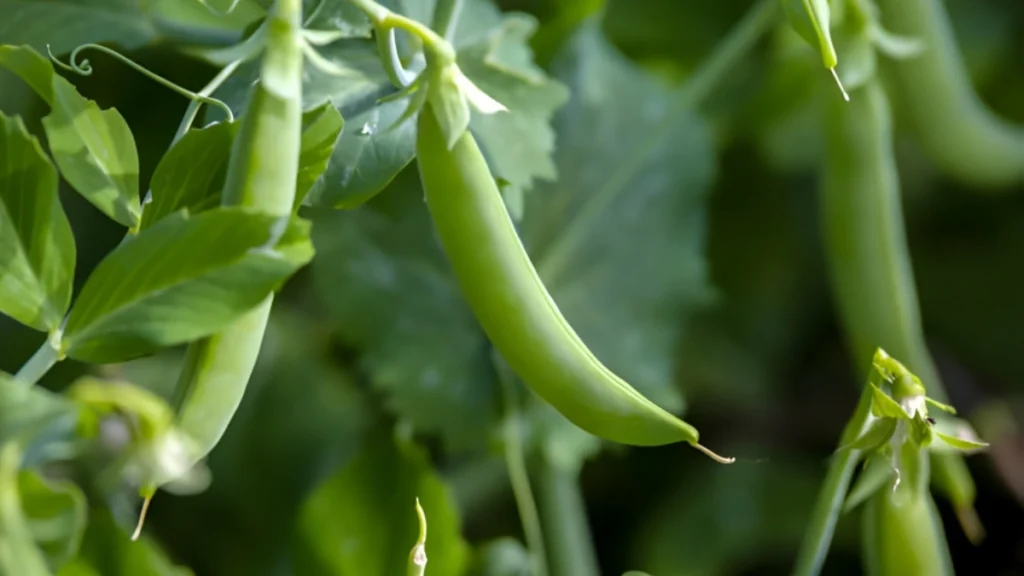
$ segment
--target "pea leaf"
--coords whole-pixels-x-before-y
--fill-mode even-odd
[[[432,236],[432,224],[423,205],[417,170],[412,165],[397,177],[385,193],[360,210],[321,213],[314,227],[314,242],[322,255],[311,264],[315,288],[337,322],[337,330],[342,339],[364,350],[360,360],[375,386],[386,393],[389,407],[410,420],[422,431],[442,432],[449,448],[457,451],[484,447],[487,431],[496,420],[498,391],[491,368],[487,342],[451,276],[444,255]]]
[[[105,214],[125,226],[134,227],[138,224],[141,212],[138,190],[139,163],[135,142],[129,127],[116,109],[101,110],[95,102],[82,97],[72,85],[61,77],[54,75],[52,113],[42,119],[52,154],[63,176],[71,186]]]
[[[900,404],[874,384],[869,383],[872,389],[872,414],[877,417],[895,419],[910,420],[911,418]]]
[[[395,437],[385,426],[368,439],[357,457],[314,491],[304,504],[298,521],[296,547],[304,574],[387,576],[404,573],[408,561],[409,549],[417,539],[419,530],[413,506],[418,498],[429,520],[430,529],[426,543],[428,570],[438,574],[460,576],[468,568],[469,550],[460,533],[460,523],[454,501],[447,488],[431,469],[425,453],[409,441]]]
[[[414,154],[415,123],[407,120],[395,126],[403,112],[406,103],[402,100],[379,104],[349,119],[347,130],[343,130],[323,178],[306,199],[306,205],[339,208],[354,208],[366,202],[389,184],[403,167],[409,164]]]
[[[19,489],[21,493],[22,507],[27,518],[29,529],[46,558],[48,566],[53,570],[57,570],[76,554],[85,529],[86,517],[86,503],[84,494],[74,483],[64,480],[60,481],[48,480],[30,470],[23,470],[19,476]]]
[[[23,576],[47,576],[51,574],[41,551],[37,548],[21,507],[21,497],[19,492],[18,475],[22,454],[17,444],[9,441],[0,448],[0,573]]]
[[[254,307],[311,258],[314,251],[308,239],[309,222],[294,217],[288,222],[246,208],[221,207],[189,217],[181,213],[165,218],[115,249],[93,270],[69,316],[64,331],[62,347],[70,357],[96,363],[120,361],[150,353],[162,347],[183,343],[220,331],[240,315]]]
[[[498,28],[458,50],[458,62],[461,69],[480,89],[503,104],[509,111],[495,114],[482,114],[474,110],[470,125],[488,159],[489,164],[495,177],[520,190],[529,190],[537,179],[552,181],[557,177],[557,170],[551,155],[554,150],[555,136],[550,124],[554,112],[566,103],[570,94],[564,85],[548,77],[534,65],[528,42],[537,27],[536,19],[522,14],[511,14],[504,19]]]
[[[63,567],[56,576],[193,576],[193,572],[185,567],[175,565],[161,549],[150,539],[144,535],[137,541],[132,541],[124,527],[118,524],[109,511],[104,508],[93,508],[90,512],[87,526],[78,557]]]
[[[27,44],[39,51],[45,51],[48,43],[55,54],[63,54],[82,44],[91,43],[114,42],[129,50],[144,46],[157,37],[157,30],[152,21],[146,17],[142,3],[135,0],[2,0],[0,4],[0,37],[8,44]]]
[[[682,409],[682,400],[672,381],[674,351],[688,313],[707,297],[703,251],[704,199],[714,170],[708,129],[689,110],[671,106],[673,94],[642,74],[610,47],[593,25],[579,34],[559,63],[559,78],[571,83],[576,97],[556,115],[558,185],[543,183],[527,199],[522,234],[530,255],[562,312],[597,356],[653,400],[672,410]],[[480,448],[496,422],[498,387],[489,357],[489,343],[462,298],[434,236],[414,167],[409,167],[383,193],[359,210],[320,215],[315,230],[317,245],[324,255],[312,264],[314,286],[336,320],[340,337],[363,350],[362,363],[374,385],[386,392],[389,406],[421,430],[440,433],[450,449]],[[544,404],[530,410],[534,431],[558,457],[560,465],[571,467],[596,449],[598,443]],[[647,110],[647,114],[610,114],[607,110]]]
[[[54,331],[61,323],[70,303],[75,266],[76,248],[69,222],[59,201],[57,173],[35,137],[30,136],[22,120],[17,117],[12,118],[0,113],[0,311],[26,325],[41,331]]]
[[[302,204],[305,197],[314,188],[322,188],[324,185],[322,177],[332,157],[336,144],[343,129],[344,122],[339,112],[328,102],[305,113],[303,117],[303,130],[299,163],[300,169],[298,175],[295,202],[296,207]]]
[[[852,442],[837,449],[837,451],[848,450],[855,450],[869,452],[878,448],[890,440],[895,431],[897,423],[896,419],[892,418],[874,418],[867,428]]]
[[[153,174],[150,185],[153,200],[144,208],[140,229],[144,229],[183,208],[194,214],[219,205],[232,143],[239,124],[235,123],[216,123],[201,129],[189,131],[163,156]]]
[[[131,228],[138,224],[141,209],[138,194],[139,161],[132,133],[121,115],[114,109],[101,110],[95,102],[80,95],[72,84],[54,72],[52,64],[29,47],[0,46],[0,64],[22,77],[51,107],[51,113],[42,119],[51,152],[65,180],[91,203],[114,220]]]

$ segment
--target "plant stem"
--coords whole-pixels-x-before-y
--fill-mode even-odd
[[[742,18],[692,74],[683,87],[684,99],[691,107],[696,107],[718,87],[737,64],[751,51],[763,35],[779,21],[780,12],[778,0],[759,0]]]
[[[442,36],[445,40],[451,40],[455,30],[463,4],[463,0],[437,0],[432,20],[431,28]]]
[[[563,469],[548,460],[543,454],[539,456],[535,468],[535,480],[538,491],[539,509],[547,545],[550,576],[597,576],[599,571],[588,523],[584,501],[578,483],[577,471]]]
[[[373,0],[347,0],[366,14],[374,25],[378,34],[383,34],[394,28],[401,29],[415,36],[422,41],[424,48],[430,51],[443,63],[455,62],[455,52],[451,44],[429,27],[417,21],[391,11]]]
[[[548,576],[547,557],[544,542],[544,537],[535,499],[532,491],[525,461],[521,424],[522,413],[517,393],[515,376],[497,351],[493,351],[493,360],[503,392],[506,408],[505,425],[504,423],[505,459],[510,483],[512,487],[527,544],[533,560],[535,576]]]
[[[844,450],[833,454],[828,472],[820,490],[811,518],[798,554],[793,576],[816,576],[820,571],[829,550],[836,525],[849,489],[851,479],[860,458],[860,451]],[[858,437],[866,428],[870,420],[872,400],[871,388],[865,384],[854,414],[846,425],[839,441],[839,446],[847,445]]]
[[[15,375],[15,380],[23,383],[27,385],[33,385],[39,381],[55,364],[59,359],[58,352],[52,345],[48,338],[33,355],[19,370]]]

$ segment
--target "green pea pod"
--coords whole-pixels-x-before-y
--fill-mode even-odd
[[[825,67],[831,69],[836,67],[838,63],[838,57],[831,36],[831,12],[828,0],[781,0],[784,12],[788,21],[792,27],[802,38],[819,51]]]
[[[1004,187],[1024,181],[1024,128],[1012,125],[996,116],[978,97],[974,91],[965,65],[958,49],[952,26],[941,0],[888,0],[878,3],[886,27],[895,33],[922,41],[925,48],[919,56],[888,62],[887,67],[892,73],[893,86],[908,120],[922,147],[943,172],[969,185],[983,187]]]
[[[878,79],[874,78],[864,84],[849,103],[830,102],[826,122],[827,149],[823,183],[823,218],[832,288],[857,368],[864,376],[869,373],[873,351],[879,346],[901,361],[924,382],[931,394],[942,399],[944,395],[941,380],[925,343],[908,247],[906,241],[900,197],[900,186],[894,157],[891,115],[888,100]],[[948,466],[959,456],[945,454],[934,458],[936,468]],[[970,476],[959,479],[970,483]]]
[[[584,344],[564,318],[539,277],[520,240],[496,184],[471,133],[465,130],[450,149],[430,103],[418,114],[417,159],[429,211],[460,288],[487,336],[515,373],[539,395],[579,427],[595,435],[624,444],[650,446],[685,441],[722,462],[732,462],[709,452],[699,444],[697,430],[647,399],[603,365]]]
[[[882,488],[867,501],[862,521],[865,571],[868,576],[903,576],[912,575],[946,576],[953,574],[951,558],[942,530],[942,524],[932,497],[926,490]],[[920,452],[919,457],[923,465],[927,466],[927,455]]]
[[[267,46],[262,58],[260,81],[253,88],[230,154],[222,204],[251,207],[287,219],[291,214],[294,202],[301,144],[302,116],[302,73],[301,0],[277,0],[268,16]],[[195,442],[194,463],[206,456],[220,440],[240,403],[259,354],[273,299],[272,294],[224,331],[191,344],[177,385],[176,424]],[[139,523],[141,527],[149,501],[159,486],[147,485],[140,490],[145,499]]]

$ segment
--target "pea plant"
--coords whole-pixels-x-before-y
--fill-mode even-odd
[[[945,575],[964,570],[950,542],[987,546],[976,462],[1013,429],[1012,409],[998,399],[960,416],[926,335],[930,283],[919,283],[904,189],[945,179],[966,190],[1004,191],[1024,182],[1024,130],[990,108],[976,88],[943,0],[763,0],[725,3],[575,0],[0,0],[0,314],[0,457],[0,576],[287,575],[544,576],[738,574],[764,556],[796,576],[813,576],[847,565],[871,575]],[[835,323],[842,373],[858,386],[829,383],[828,408],[785,401],[783,367],[814,350],[816,316]],[[821,433],[827,450],[797,445],[785,458],[748,423],[786,410],[796,424],[827,413],[840,424]],[[687,31],[720,29],[697,56],[666,51],[694,15]],[[755,186],[738,186],[726,164],[738,141],[755,143],[745,161]],[[992,366],[967,343],[961,351],[983,372]],[[979,273],[973,254],[950,274]],[[939,315],[945,334],[960,334],[954,321]]]

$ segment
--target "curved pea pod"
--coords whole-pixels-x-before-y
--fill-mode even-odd
[[[472,134],[464,130],[448,148],[449,139],[442,131],[430,103],[421,110],[418,120],[417,159],[426,200],[437,233],[463,295],[490,340],[516,374],[540,396],[580,428],[595,435],[623,444],[653,446],[685,441],[722,462],[732,462],[709,452],[698,443],[698,430],[648,400],[601,363],[571,328],[541,281],[520,240],[496,184]]]
[[[1006,187],[1024,181],[1024,127],[1011,124],[995,115],[977,96],[958,48],[950,20],[941,0],[888,0],[878,3],[884,24],[893,32],[923,42],[924,50],[916,57],[896,60],[887,64],[895,91],[902,104],[901,111],[905,115],[921,146],[942,171],[966,184],[981,187]]]

